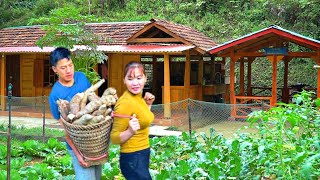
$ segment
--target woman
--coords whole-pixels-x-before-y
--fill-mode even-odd
[[[120,168],[122,173],[126,179],[130,180],[132,179],[147,180],[151,179],[149,171],[150,150],[149,139],[149,127],[154,119],[154,115],[150,110],[155,97],[150,93],[147,92],[143,99],[142,92],[147,79],[143,65],[138,62],[130,62],[125,66],[124,77],[124,84],[126,85],[127,89],[118,100],[114,108],[115,112],[114,121],[111,136],[111,141],[115,144],[120,144]]]

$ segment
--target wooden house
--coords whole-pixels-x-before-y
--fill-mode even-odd
[[[151,19],[150,21],[138,22],[127,22],[97,23],[87,24],[87,27],[102,38],[98,45],[98,49],[104,52],[108,57],[107,65],[108,69],[108,86],[115,87],[120,96],[125,88],[123,81],[123,70],[126,63],[130,61],[141,61],[144,65],[147,73],[148,79],[145,90],[153,93],[156,97],[156,104],[166,104],[190,98],[198,100],[204,100],[211,101],[217,95],[225,95],[227,89],[224,80],[224,63],[223,59],[216,60],[207,50],[217,45],[213,40],[193,28],[163,20]],[[45,31],[41,29],[41,26],[27,26],[21,27],[4,28],[0,30],[0,47],[1,59],[0,67],[1,107],[2,111],[6,110],[5,96],[7,95],[7,86],[10,81],[13,85],[13,96],[19,97],[48,96],[52,86],[56,79],[51,69],[49,62],[49,55],[54,47],[45,47],[42,49],[36,46],[35,42],[45,34]],[[112,41],[106,41],[107,38]]]
[[[320,66],[320,41],[313,39],[291,31],[282,28],[278,26],[273,25],[271,26],[219,45],[211,48],[209,51],[212,55],[230,59],[230,104],[242,104],[251,101],[268,101],[270,106],[275,106],[278,101],[280,101],[288,103],[289,99],[289,92],[290,88],[288,85],[289,62],[295,58],[304,58],[308,60],[313,61],[315,66]],[[272,83],[271,87],[253,87],[252,85],[251,66],[253,62],[259,58],[269,61],[272,68]],[[284,61],[283,84],[277,84],[277,75],[278,77],[277,66],[280,61]],[[235,89],[235,69],[236,63],[239,65],[240,73],[239,81],[240,89],[239,94],[236,94]],[[272,93],[268,96],[258,96],[252,93],[253,88],[258,88],[269,89]],[[317,87],[314,89],[317,93],[317,98],[320,98],[320,69],[314,69],[317,73]],[[233,110],[232,116],[236,118],[243,118],[235,113],[237,112],[235,107]],[[247,71],[244,69],[247,63]],[[247,80],[246,87],[245,86],[245,80]],[[276,92],[280,88],[280,93]],[[291,48],[294,46],[299,48]],[[301,72],[306,74],[309,72]],[[245,76],[245,72],[248,74]]]

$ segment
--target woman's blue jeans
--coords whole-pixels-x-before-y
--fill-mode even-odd
[[[101,179],[102,171],[102,166],[100,165],[94,165],[87,168],[81,166],[79,163],[77,158],[72,150],[68,150],[71,157],[75,173],[76,177],[76,180],[99,180]]]
[[[149,169],[150,153],[150,148],[139,151],[130,153],[120,153],[120,168],[122,173],[127,180],[151,180]]]

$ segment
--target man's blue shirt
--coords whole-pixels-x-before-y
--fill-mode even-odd
[[[58,99],[62,99],[66,100],[70,102],[73,96],[79,92],[83,92],[88,89],[91,85],[91,84],[83,72],[75,72],[74,75],[74,84],[70,87],[63,86],[59,81],[55,82],[54,86],[53,86],[49,96],[49,103],[51,111],[52,114],[55,119],[59,120],[60,118],[60,113],[58,108],[57,101]],[[67,142],[67,149],[71,150],[71,148]]]
[[[70,87],[63,86],[59,81],[55,82],[54,86],[52,88],[51,92],[49,96],[49,103],[51,111],[52,114],[55,119],[60,119],[60,114],[57,103],[56,101],[59,99],[63,99],[68,101],[70,102],[73,96],[78,93],[81,92],[83,92],[88,89],[91,85],[89,81],[86,77],[84,73],[80,72],[75,72],[74,75],[74,84]]]

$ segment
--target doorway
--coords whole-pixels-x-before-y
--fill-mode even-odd
[[[7,87],[10,82],[13,86],[12,93],[12,96],[19,97],[20,95],[20,55],[6,55],[6,77]]]

